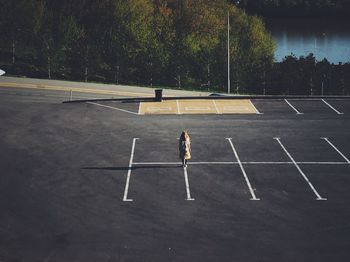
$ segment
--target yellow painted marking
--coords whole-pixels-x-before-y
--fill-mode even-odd
[[[248,99],[230,100],[209,100],[202,99],[200,100],[167,100],[160,102],[140,102],[139,114],[204,114],[255,114],[257,113],[255,108]]]
[[[211,100],[204,100],[200,99],[202,100],[179,100],[179,104],[182,114],[216,114],[217,112],[214,105]]]
[[[220,112],[218,108],[215,100],[212,100],[213,103],[216,110],[216,113],[219,114],[220,114]]]
[[[257,113],[255,108],[254,107],[251,103],[249,99],[240,99],[238,100],[216,100],[216,104],[219,110],[222,114],[255,114]]]
[[[178,110],[177,106],[177,102],[173,100],[165,100],[167,101],[157,102],[140,102],[139,114],[143,115],[146,114],[177,114]]]
[[[196,106],[192,107],[185,107],[185,110],[188,111],[209,111],[212,109],[209,107],[201,107]]]
[[[158,111],[172,111],[172,107],[147,107],[147,111],[151,112]]]
[[[176,100],[177,110],[177,114],[181,114],[180,109],[179,102],[180,101]]]
[[[228,111],[243,110],[249,110],[249,108],[245,106],[224,106],[223,109],[224,111]]]
[[[69,92],[71,90],[74,92],[84,93],[101,94],[109,95],[134,96],[138,97],[140,96],[147,97],[151,97],[155,96],[153,94],[145,93],[141,93],[122,91],[105,90],[101,89],[94,89],[84,88],[72,87],[60,86],[54,85],[56,86],[37,84],[13,83],[5,82],[0,82],[0,86],[7,87],[21,88],[46,90],[61,91],[65,91]]]

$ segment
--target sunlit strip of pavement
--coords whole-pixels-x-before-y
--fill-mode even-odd
[[[0,82],[0,87],[12,88],[19,88],[30,89],[41,90],[60,91],[86,93],[94,94],[113,95],[120,96],[147,97],[152,97],[155,95],[153,94],[147,93],[133,92],[121,91],[117,91],[98,89],[92,89],[75,87],[71,87],[54,85],[32,84],[20,83]]]

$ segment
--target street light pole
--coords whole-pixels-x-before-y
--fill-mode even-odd
[[[230,23],[229,10],[228,13],[228,20],[227,31],[228,29],[227,34],[227,51],[228,67],[227,76],[228,80],[227,78],[228,84],[228,94],[230,94]]]

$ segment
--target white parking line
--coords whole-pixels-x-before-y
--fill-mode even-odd
[[[172,111],[172,107],[147,107],[147,111],[153,112],[160,111]]]
[[[177,114],[181,114],[180,109],[179,101],[177,100],[176,99],[177,109]]]
[[[211,108],[209,107],[185,107],[185,110],[188,111],[204,111],[211,110]]]
[[[248,111],[251,109],[246,106],[225,106],[224,105],[223,110],[227,111],[231,111],[242,110]]]
[[[139,102],[138,115],[141,115],[141,102]]]
[[[287,99],[284,99],[287,104],[299,115],[304,114],[300,112],[287,100]]]
[[[350,163],[344,162],[296,162],[297,164],[302,165],[349,165]]]
[[[253,108],[255,109],[257,115],[258,114],[265,114],[260,112],[259,111],[255,106],[249,98],[249,101]]]
[[[216,110],[216,113],[219,114],[220,114],[219,110],[215,101],[216,100],[212,100],[213,103]]]
[[[153,165],[157,166],[168,165],[181,165],[182,167],[182,163],[180,162],[139,162],[135,163],[132,164],[136,165]],[[186,164],[191,165],[204,165],[208,164],[213,165],[226,165],[239,164],[236,162],[189,162]]]
[[[136,115],[140,115],[139,114],[134,112],[118,108],[105,105],[97,103],[91,102],[86,102],[86,103],[98,106],[107,108],[115,110],[124,112]]]
[[[187,167],[183,167],[184,173],[185,182],[186,188],[186,192],[187,196],[186,200],[189,201],[194,201],[195,199],[191,197],[189,182],[188,177],[187,171]]]
[[[348,164],[350,164],[350,160],[341,152],[339,152],[341,151],[337,149],[334,144],[330,142],[328,138],[324,137],[320,138],[324,140],[328,143],[328,144],[334,148],[345,160]]]
[[[134,138],[133,141],[129,163],[127,176],[125,188],[124,192],[123,201],[127,202],[131,202],[134,200],[128,198],[128,193],[130,180],[132,168],[133,162],[134,153],[136,141],[137,140],[140,138]]]
[[[284,151],[294,164],[297,169],[304,179],[308,184],[314,193],[317,197],[316,200],[327,200],[327,199],[320,196],[320,195],[309,180],[308,178],[301,169],[297,163],[294,159],[286,149],[282,143],[281,144],[280,138],[275,137],[274,139],[278,142]]]
[[[343,115],[345,113],[340,112],[337,110],[331,105],[323,99],[320,99],[328,106],[339,115]]]
[[[289,161],[279,162],[259,161],[261,162],[255,161],[241,161],[240,163],[244,165],[286,165],[284,164],[290,165],[294,165],[294,162],[287,162]],[[142,166],[142,165],[167,166],[165,165],[171,166],[173,165],[178,166],[182,166],[182,162],[135,162],[134,161],[133,166],[138,165]],[[238,165],[239,163],[240,162],[228,161],[225,161],[221,162],[189,162],[186,164],[191,165]],[[350,162],[295,162],[299,165],[350,165]]]
[[[242,163],[241,162],[236,150],[232,142],[232,138],[226,138],[229,142],[236,158],[241,170],[243,174],[247,184],[252,197],[251,200],[259,200],[261,199],[257,198],[252,187],[248,177],[246,173]]]

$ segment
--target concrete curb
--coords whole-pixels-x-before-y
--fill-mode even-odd
[[[197,96],[169,97],[163,97],[162,100],[231,100],[244,99],[267,100],[286,99],[291,100],[295,99],[300,100],[309,100],[330,99],[336,99],[345,100],[350,99],[350,96],[283,96],[279,95],[275,96],[271,95],[267,96],[252,95],[252,96],[248,95],[236,96],[221,95],[223,96]],[[69,101],[65,101],[62,103],[76,103],[93,102],[114,101],[137,102],[154,102],[156,101],[155,97],[139,97],[135,98],[123,98],[101,99],[75,100]]]

